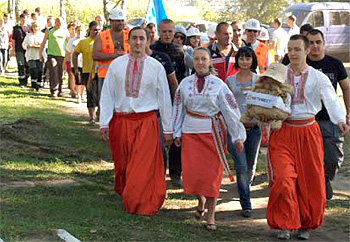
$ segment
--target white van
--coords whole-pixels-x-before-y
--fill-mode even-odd
[[[291,6],[287,8],[285,13],[287,17],[292,14],[297,17],[296,23],[299,27],[307,23],[311,24],[315,28],[321,30],[324,34],[325,38],[326,50],[327,53],[341,57],[346,54],[347,59],[350,55],[350,2],[329,2],[319,3],[313,2],[315,3],[306,3],[296,4]]]

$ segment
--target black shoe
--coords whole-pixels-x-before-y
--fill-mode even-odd
[[[327,178],[326,179],[326,184],[325,182],[326,186],[326,198],[327,200],[331,200],[333,195],[333,191],[330,180]]]
[[[243,210],[241,214],[242,216],[246,218],[250,218],[251,216],[251,210],[247,209],[248,210]]]

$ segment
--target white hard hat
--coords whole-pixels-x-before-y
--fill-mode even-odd
[[[261,27],[260,34],[257,39],[260,40],[265,41],[269,40],[269,34],[267,29],[263,27]]]
[[[187,33],[186,32],[186,28],[182,26],[175,26],[175,33],[179,32],[185,35],[185,37]]]
[[[125,20],[125,15],[123,10],[119,8],[113,8],[115,9],[111,10],[109,17],[110,20]]]
[[[192,27],[189,29],[188,29],[187,33],[187,37],[198,36],[200,36],[200,32],[198,28]]]
[[[260,22],[258,20],[254,19],[250,19],[246,22],[245,27],[245,29],[248,30],[255,30],[260,31]]]
[[[216,37],[215,33],[217,25],[209,25],[209,27],[207,33],[208,37],[214,39]]]

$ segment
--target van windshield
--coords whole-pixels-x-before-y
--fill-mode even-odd
[[[301,26],[303,22],[306,17],[310,12],[311,11],[292,10],[294,11],[289,11],[285,13],[285,18],[283,19],[287,19],[288,16],[292,15],[292,14],[296,16],[297,20],[296,19],[296,24],[297,26]]]

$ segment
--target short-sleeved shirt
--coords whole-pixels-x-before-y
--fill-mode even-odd
[[[15,52],[20,52],[25,53],[25,51],[22,46],[22,44],[26,35],[28,34],[29,30],[26,26],[20,27],[22,26],[16,25],[13,29],[13,34],[12,38],[15,42]]]
[[[48,30],[48,55],[65,57],[65,55],[67,32],[65,29],[61,28],[57,29],[55,27]]]
[[[307,60],[307,64],[311,66],[317,70],[322,72],[323,73],[328,77],[332,84],[336,92],[338,82],[347,78],[347,73],[345,68],[342,62],[338,59],[334,57],[327,55],[325,55],[325,56],[322,60],[318,61],[311,61],[308,57]],[[328,113],[323,104],[322,105],[322,110],[316,115],[316,119],[319,120],[330,120]]]
[[[90,69],[93,61],[92,55],[92,51],[94,42],[94,39],[90,38],[86,38],[86,39],[81,40],[77,45],[74,50],[79,53],[82,53],[83,57],[83,73],[90,73]]]
[[[72,66],[73,67],[72,55],[74,51],[74,50],[77,45],[82,39],[83,38],[79,38],[75,37],[73,38],[71,38],[68,42],[66,46],[66,50],[71,53],[71,57],[70,59]],[[77,63],[79,68],[81,68],[83,67],[82,54],[79,54],[78,56]]]
[[[177,44],[172,43],[170,44],[166,44],[162,43],[160,40],[155,42],[149,47],[153,50],[165,53],[168,55],[171,61],[176,74],[177,79],[179,83],[185,78],[186,74],[186,69],[184,57],[184,52],[181,46]]]
[[[237,81],[237,74],[229,76],[227,78],[225,82],[228,86],[234,95],[235,98],[239,109],[241,113],[241,114],[245,113],[247,104],[246,103],[246,96],[247,92],[243,90],[245,89],[243,88],[252,88],[257,80],[258,79],[258,75],[252,72],[252,77],[251,81],[246,83],[242,83]]]
[[[153,49],[151,56],[152,57],[159,61],[163,66],[166,72],[167,76],[171,74],[175,71],[173,66],[172,65],[170,58],[167,54],[158,51],[154,51]]]

